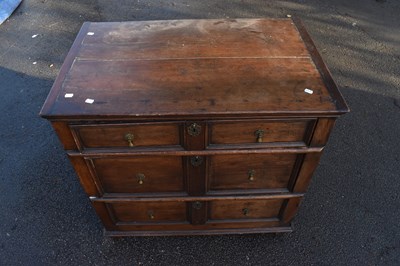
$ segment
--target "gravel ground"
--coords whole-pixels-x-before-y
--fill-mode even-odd
[[[0,26],[0,181],[0,265],[253,265],[400,265],[400,78],[400,2],[395,0],[367,0],[361,1],[331,0],[264,1],[260,0],[186,1],[140,1],[74,0],[66,1],[44,0],[25,0],[7,22]],[[267,235],[128,238],[111,239],[103,237],[101,224],[79,184],[56,136],[48,122],[38,117],[38,113],[47,95],[65,57],[83,21],[115,21],[194,18],[284,17],[289,14],[302,18],[352,111],[338,120],[310,188],[295,220],[295,231],[290,234]]]

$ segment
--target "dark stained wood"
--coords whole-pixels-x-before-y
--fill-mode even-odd
[[[280,146],[277,146],[272,148],[254,149],[245,149],[241,150],[231,149],[227,149],[223,150],[219,149],[198,150],[194,151],[189,151],[178,148],[172,149],[160,149],[156,150],[152,149],[142,149],[128,152],[125,150],[114,149],[104,150],[97,149],[92,151],[84,152],[68,151],[68,155],[72,156],[76,156],[97,157],[102,156],[106,157],[121,156],[131,156],[132,154],[139,155],[144,155],[149,156],[153,155],[184,156],[200,155],[202,156],[230,154],[260,154],[293,153],[312,153],[321,152],[323,149],[323,147],[312,147],[308,148],[304,147],[294,148],[288,148]]]
[[[252,200],[265,200],[284,199],[300,197],[304,197],[304,193],[279,193],[275,194],[271,194],[253,195],[254,194],[246,195],[238,195],[230,196],[228,195],[223,197],[219,196],[209,195],[194,196],[172,197],[174,196],[157,198],[156,196],[150,198],[148,197],[123,197],[125,198],[117,197],[91,197],[91,202],[108,202],[106,203],[115,202],[153,202],[155,201],[160,202],[167,201],[180,202],[209,201],[232,200],[230,201],[243,200],[247,201]]]
[[[294,217],[301,202],[301,198],[292,198],[288,200],[287,201],[285,207],[282,213],[281,220],[282,218],[283,223],[290,223],[290,222]]]
[[[187,220],[186,213],[186,204],[183,202],[138,202],[134,203],[126,202],[120,202],[116,203],[107,203],[109,207],[113,210],[117,222],[139,222],[144,223],[167,222],[182,222]]]
[[[85,23],[64,63],[40,114],[51,121],[77,173],[81,183],[110,236],[198,235],[288,232],[292,230],[290,224],[305,193],[337,117],[346,112],[348,108],[307,32],[299,20],[283,19],[216,19],[96,23]],[[257,141],[256,130],[263,130],[263,140]],[[133,139],[126,140],[127,133],[133,134]],[[73,97],[65,97],[65,93],[73,93]]]
[[[186,164],[187,188],[188,194],[192,196],[204,195],[206,191],[207,187],[207,181],[205,177],[207,172],[208,157],[204,156],[192,155],[194,156],[188,156],[185,158]],[[192,163],[194,161],[198,162],[197,165]]]
[[[95,35],[85,37],[78,57],[81,59],[112,60],[141,59],[195,58],[222,57],[308,57],[308,53],[297,32],[293,27],[290,20],[284,19],[218,19],[214,20],[176,20],[127,22],[121,23],[92,23],[88,29]]]
[[[85,191],[88,196],[98,196],[102,194],[101,186],[95,182],[93,175],[90,171],[90,169],[86,163],[83,157],[76,157],[68,156],[78,176],[80,182]]]
[[[257,113],[272,114],[278,111],[287,113],[300,112],[336,112],[335,106],[330,96],[310,59],[306,58],[263,59],[257,58],[239,59],[235,58],[225,59],[217,59],[179,60],[175,59],[161,60],[97,61],[76,60],[73,67],[66,78],[59,96],[50,115],[55,116],[71,116],[80,114],[102,116],[124,116],[143,117],[166,116],[199,115],[206,113],[217,114],[228,114]],[[74,93],[74,98],[64,98],[64,93]],[[307,87],[315,91],[311,95],[304,92]],[[93,104],[84,103],[87,98],[95,100]]]
[[[311,141],[310,146],[324,146],[327,142],[330,134],[332,130],[335,123],[335,119],[331,118],[320,118],[317,124]]]
[[[298,142],[297,146],[306,146],[305,140],[309,137],[305,134],[310,123],[314,123],[314,120],[276,120],[278,121],[270,120],[245,120],[247,121],[223,122],[218,122],[210,126],[210,145],[227,144],[252,144],[262,146],[263,143],[277,142],[282,146],[284,142]],[[261,130],[264,132],[262,142],[257,142],[256,130]]]
[[[301,167],[293,188],[292,191],[298,193],[296,192],[301,193],[306,191],[311,180],[311,178],[317,166],[322,153],[311,153],[306,155],[305,155],[302,166]]]
[[[152,156],[138,157],[119,158],[121,157],[96,158],[90,159],[93,171],[102,187],[103,193],[140,193],[175,192],[184,191],[184,182],[182,165],[183,165],[182,157],[173,156],[157,157]]]
[[[186,122],[184,128],[184,143],[185,150],[204,150],[205,148],[206,141],[207,135],[207,127],[206,123],[197,121],[189,121],[191,122]],[[194,133],[189,134],[189,131],[194,131],[190,128],[195,127],[195,129]]]
[[[148,225],[144,226],[138,225],[125,225],[117,226],[118,231],[105,231],[105,236],[117,237],[130,236],[174,236],[197,235],[245,234],[266,233],[281,233],[285,232],[287,233],[292,232],[292,227],[289,225],[282,225],[281,223],[274,221],[269,221],[260,223],[251,222],[246,224],[240,223],[225,224],[213,223],[209,223],[206,225],[200,225],[180,224],[179,226],[161,225]]]
[[[309,52],[311,57],[319,72],[328,90],[331,94],[337,107],[337,110],[341,113],[346,113],[350,111],[350,110],[346,103],[335,82],[333,79],[331,74],[318,51],[311,37],[305,28],[302,22],[298,17],[294,17],[293,21],[299,32],[303,41]]]
[[[197,20],[153,22],[123,23],[91,23],[89,28],[82,28],[80,36],[86,36],[80,47],[76,47],[70,55],[76,57],[74,63],[68,73],[62,71],[63,84],[58,82],[40,115],[46,117],[68,117],[78,115],[102,117],[144,117],[204,115],[249,114],[304,113],[302,114],[325,113],[338,114],[344,112],[342,103],[339,108],[335,105],[342,102],[332,96],[341,97],[334,86],[325,87],[324,82],[306,50],[298,31],[289,19],[270,20],[256,19],[241,19],[236,21],[224,20]],[[315,92],[311,95],[304,92],[305,87],[311,89]],[[74,93],[74,98],[64,98],[65,93]],[[87,98],[95,100],[93,104],[84,103]],[[90,30],[94,35],[85,35]]]
[[[209,190],[247,190],[249,194],[252,189],[268,189],[287,188],[294,164],[298,155],[296,154],[265,154],[261,155],[257,154],[248,154],[246,155],[217,155],[210,158],[211,164],[209,174],[210,181],[209,186]]]
[[[207,222],[208,218],[208,205],[209,203],[205,201],[190,201],[192,202],[187,202],[187,206],[190,219],[190,223],[194,225],[199,225],[204,224]]]
[[[53,121],[51,124],[53,128],[57,134],[60,140],[63,145],[65,150],[76,150],[78,146],[77,145],[75,140],[74,137],[69,129],[68,124],[65,122]]]
[[[82,41],[87,33],[90,23],[88,22],[84,22],[70,50],[66,57],[58,75],[52,87],[42,108],[39,114],[43,117],[50,113],[53,107],[54,103],[58,97],[63,83],[66,76],[73,64],[78,52],[81,48]]]
[[[220,201],[216,201],[210,202],[209,214],[210,220],[218,220],[241,219],[258,219],[267,218],[278,217],[280,209],[282,205],[283,201],[282,199],[277,199],[273,200],[254,200]]]
[[[97,214],[100,218],[102,222],[106,229],[107,230],[118,230],[118,228],[116,225],[116,221],[112,218],[114,218],[112,213],[111,215],[112,210],[109,209],[105,203],[101,202],[92,202],[92,204]]]
[[[93,125],[71,125],[71,128],[75,133],[82,149],[89,148],[108,148],[125,147],[131,149],[144,146],[157,146],[180,145],[180,141],[179,124],[165,123],[157,123],[155,124],[125,124],[121,125],[117,124]],[[125,137],[128,134],[132,134],[133,138],[132,142],[133,146],[131,148]]]

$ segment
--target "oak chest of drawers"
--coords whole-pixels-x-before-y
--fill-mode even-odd
[[[66,59],[40,114],[51,121],[76,171],[80,181],[105,227],[107,235],[115,236],[136,235],[172,235],[280,232],[291,232],[291,222],[313,174],[336,118],[342,114],[348,112],[348,108],[311,40],[300,21],[289,19],[232,19],[226,20],[188,20],[105,23],[84,23]]]

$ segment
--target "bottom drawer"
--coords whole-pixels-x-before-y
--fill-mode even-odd
[[[301,199],[301,195],[287,194],[289,195],[265,196],[259,196],[259,198],[240,197],[222,198],[218,197],[190,198],[171,198],[160,201],[153,201],[149,199],[135,199],[131,198],[111,199],[93,199],[93,204],[105,227],[108,235],[120,236],[161,235],[185,235],[250,233],[287,232],[291,231],[290,223],[297,209]]]
[[[116,224],[121,223],[136,223],[134,222],[143,223],[166,222],[182,222],[187,220],[186,209],[186,202],[175,202],[169,201],[167,202],[126,202],[106,203],[107,207],[112,215],[114,220]]]
[[[209,220],[218,220],[241,219],[266,219],[271,218],[278,217],[283,204],[285,200],[283,199],[272,199],[266,200],[225,200],[213,201],[209,203]]]

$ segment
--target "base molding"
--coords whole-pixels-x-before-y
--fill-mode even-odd
[[[180,230],[172,231],[174,230],[168,231],[112,231],[104,230],[104,235],[108,237],[123,237],[136,236],[140,237],[153,236],[180,236],[203,235],[213,235],[244,234],[269,233],[289,233],[293,231],[292,226],[287,226],[283,227],[258,228],[225,229],[211,230]]]

